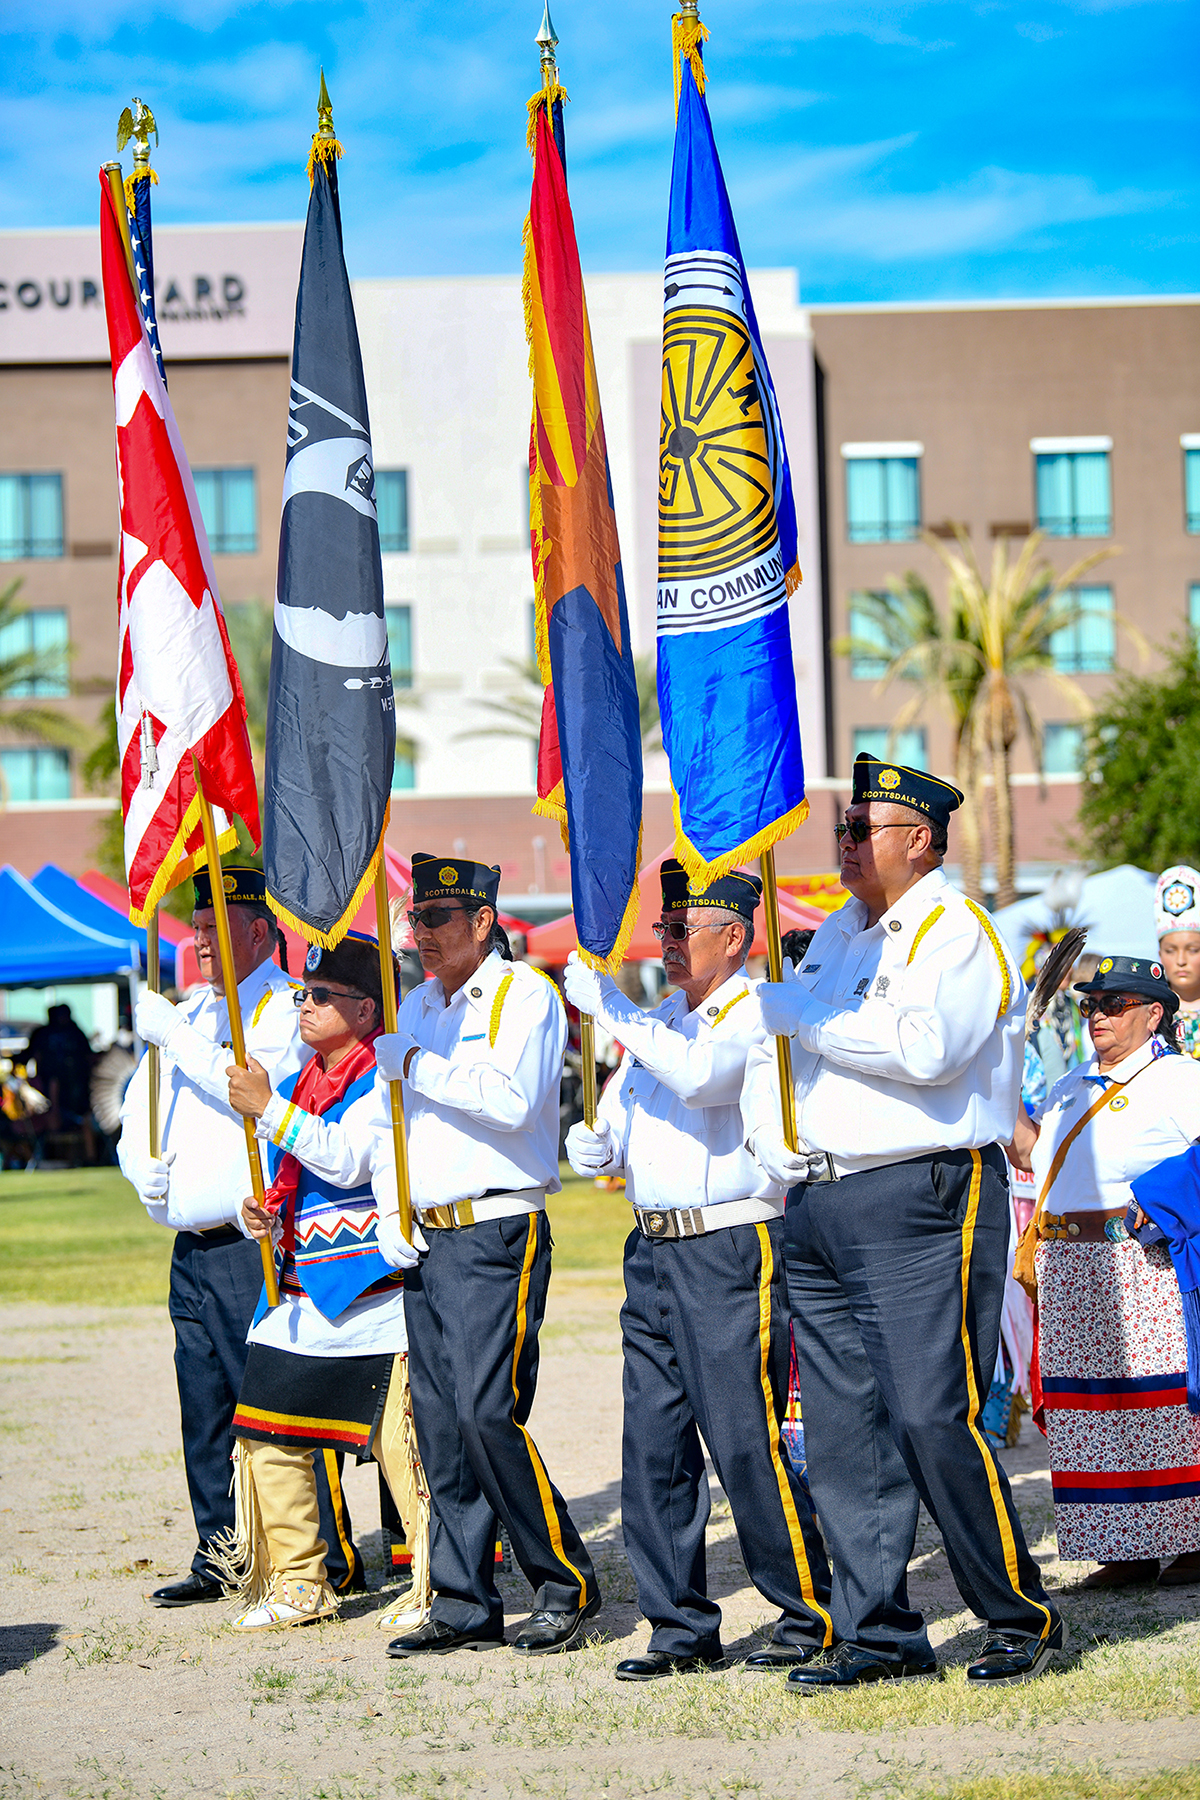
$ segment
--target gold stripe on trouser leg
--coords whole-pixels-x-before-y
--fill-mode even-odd
[[[430,1502],[428,1488],[419,1454],[412,1411],[407,1355],[395,1355],[383,1414],[372,1452],[381,1467],[401,1519],[411,1557],[411,1603],[427,1611],[432,1602],[430,1575]]]
[[[539,1213],[529,1215],[527,1240],[518,1294],[516,1339],[512,1366],[513,1422],[522,1433],[534,1472],[550,1541],[559,1561],[578,1579],[580,1590],[579,1606],[584,1606],[589,1598],[587,1585],[583,1577],[566,1556],[549,1479],[534,1442],[528,1430],[517,1421],[516,1414],[520,1399],[518,1380],[519,1361],[526,1335],[528,1295],[531,1272],[537,1245],[537,1225]]]
[[[994,1456],[978,1428],[977,1421],[980,1411],[980,1402],[967,1323],[969,1274],[975,1228],[981,1192],[982,1164],[979,1150],[971,1149],[972,1170],[966,1215],[964,1220],[961,1271],[962,1310],[960,1335],[963,1348],[968,1395],[968,1427],[985,1465],[997,1526],[1004,1550],[1006,1572],[1014,1592],[1023,1600],[1044,1614],[1046,1622],[1039,1637],[1045,1638],[1051,1630],[1053,1621],[1049,1609],[1025,1595],[1020,1587],[1016,1544],[1001,1490]]]
[[[244,1440],[249,1454],[253,1481],[274,1575],[278,1578],[320,1584],[326,1581],[325,1542],[320,1534],[317,1489],[312,1463],[313,1451],[266,1442]]]
[[[782,1456],[778,1424],[770,1378],[771,1294],[774,1260],[772,1247],[766,1224],[759,1223],[756,1227],[760,1242],[761,1264],[759,1301],[760,1380],[764,1401],[771,1459],[789,1534],[796,1569],[803,1597],[808,1605],[824,1622],[824,1645],[829,1646],[833,1640],[831,1615],[817,1602],[801,1528]]]
[[[322,1452],[334,1518],[339,1540],[346,1563],[347,1572],[340,1586],[348,1588],[354,1578],[355,1564],[355,1551],[346,1528],[342,1486],[336,1451],[326,1448]]]

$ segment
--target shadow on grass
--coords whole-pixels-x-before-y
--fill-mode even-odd
[[[15,1671],[36,1661],[55,1647],[60,1625],[43,1622],[0,1626],[0,1673]]]

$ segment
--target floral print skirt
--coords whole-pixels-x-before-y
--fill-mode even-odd
[[[1127,1237],[1118,1243],[1082,1244],[1061,1240],[1042,1241],[1037,1250],[1040,1370],[1052,1474],[1059,1556],[1064,1560],[1107,1562],[1171,1557],[1200,1550],[1200,1420],[1186,1406],[1186,1339],[1178,1286],[1165,1244],[1144,1247]]]

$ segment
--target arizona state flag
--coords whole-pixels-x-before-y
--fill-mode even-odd
[[[117,714],[126,869],[132,922],[145,926],[160,899],[206,861],[193,769],[193,754],[200,767],[205,791],[216,813],[220,851],[235,847],[238,834],[226,815],[239,812],[256,844],[259,834],[257,795],[240,681],[230,648],[209,549],[186,455],[134,287],[108,177],[101,171],[101,254],[116,415],[116,452],[121,524]]]
[[[787,597],[800,584],[796,521],[782,429],[707,109],[699,42],[706,28],[676,16],[674,40],[678,101],[665,268],[657,610],[658,680],[663,736],[676,796],[676,854],[696,882],[707,883],[771,847],[807,817]]]
[[[322,76],[322,130],[314,137],[310,195],[297,300],[273,640],[269,681],[264,804],[264,865],[268,901],[277,914],[313,943],[332,948],[344,937],[374,878],[387,821],[395,748],[395,711],[387,638],[368,411],[358,335],[343,251],[335,159],[339,154]]]
[[[538,812],[558,819],[571,860],[574,919],[581,952],[595,966],[618,967],[637,920],[641,842],[642,774],[640,714],[604,431],[584,291],[560,143],[561,102],[555,100],[553,118],[544,93],[531,101],[534,178],[525,238],[525,299],[534,399],[530,446],[531,535],[536,596],[536,653],[545,690],[538,760]]]

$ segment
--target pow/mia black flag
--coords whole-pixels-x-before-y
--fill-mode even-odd
[[[313,139],[312,178],[297,301],[267,721],[263,854],[269,902],[276,913],[312,942],[331,948],[344,936],[375,875],[387,819],[395,750],[395,710],[388,651],[369,421],[358,334],[343,253],[335,158],[340,155],[322,78],[321,128]]]

